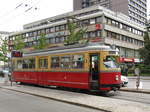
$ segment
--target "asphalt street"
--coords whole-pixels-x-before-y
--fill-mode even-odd
[[[103,111],[96,110],[89,108],[82,107],[60,102],[48,99],[43,98],[30,95],[16,92],[8,90],[2,89],[0,89],[0,112],[101,112]]]

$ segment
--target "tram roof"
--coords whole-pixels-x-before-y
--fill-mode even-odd
[[[109,46],[103,44],[97,43],[90,43],[86,44],[78,44],[65,46],[53,48],[51,48],[43,50],[38,50],[27,53],[26,53],[22,56],[43,56],[51,54],[64,53],[70,53],[79,52],[90,51],[94,50],[95,52],[95,50],[100,51],[115,51],[117,50],[113,49]]]

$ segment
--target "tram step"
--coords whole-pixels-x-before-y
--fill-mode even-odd
[[[91,87],[93,90],[97,90],[99,86],[98,81],[92,81],[91,83]]]

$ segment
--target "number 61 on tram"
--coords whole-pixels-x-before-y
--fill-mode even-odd
[[[64,47],[47,49],[47,50],[34,51],[30,53],[26,53],[22,58],[14,58],[13,57],[12,62],[14,66],[13,74],[12,74],[14,82],[20,82],[24,83],[41,85],[48,86],[60,86],[64,87],[75,88],[91,90],[103,91],[107,92],[112,90],[116,90],[120,88],[121,80],[121,75],[119,66],[117,64],[117,58],[116,51],[112,49],[108,46],[102,45],[94,45],[82,46],[78,46]]]

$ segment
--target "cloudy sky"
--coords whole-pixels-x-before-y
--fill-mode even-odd
[[[53,16],[67,12],[72,11],[73,9],[73,0],[0,0],[0,31],[15,31],[22,30],[23,25],[34,21],[49,17]],[[150,0],[146,0],[148,1],[148,11],[150,14]]]

